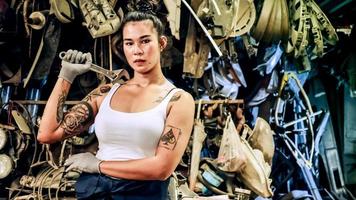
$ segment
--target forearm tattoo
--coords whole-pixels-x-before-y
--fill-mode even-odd
[[[160,139],[159,146],[173,151],[174,150],[179,139],[181,134],[182,134],[181,129],[168,125],[166,129],[167,131],[164,133],[162,135]]]
[[[64,118],[60,126],[64,129],[67,136],[71,136],[76,135],[87,129],[93,120],[93,110],[90,104],[84,101],[81,101],[80,103],[72,107],[69,111],[64,114]]]
[[[61,93],[58,100],[57,108],[57,112],[56,119],[58,124],[62,122],[64,113],[63,110],[66,98],[66,92],[64,91],[62,91],[62,95]]]

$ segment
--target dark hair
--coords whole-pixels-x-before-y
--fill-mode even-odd
[[[156,30],[158,34],[158,37],[162,36],[164,31],[163,29],[163,25],[160,19],[156,16],[152,14],[147,12],[133,11],[132,12],[128,12],[124,17],[123,21],[121,23],[119,31],[119,34],[122,34],[123,29],[128,22],[134,22],[148,20],[152,21],[153,25]]]

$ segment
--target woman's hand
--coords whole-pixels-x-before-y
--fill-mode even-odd
[[[93,173],[100,173],[99,165],[101,162],[101,160],[97,159],[92,153],[86,152],[87,153],[82,153],[76,154],[71,156],[65,161],[64,166],[69,166],[66,168],[66,172],[67,172],[71,170],[78,170],[82,172]]]
[[[72,83],[75,78],[75,77],[88,71],[92,63],[92,57],[90,53],[83,53],[79,51],[71,49],[67,51],[62,59],[62,64],[61,62],[62,67],[60,72],[59,77],[64,79],[71,83]]]

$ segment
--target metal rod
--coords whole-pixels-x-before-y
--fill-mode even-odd
[[[299,119],[295,120],[291,122],[289,122],[283,125],[283,128],[286,128],[297,123],[308,119],[308,117],[304,116],[306,117],[303,117]],[[310,115],[309,116],[309,117],[313,117],[319,115],[324,111],[321,110],[316,112],[315,112]]]
[[[202,99],[201,104],[217,104],[215,103],[222,104],[224,103],[229,104],[243,104],[244,102],[244,100],[242,99],[237,99],[235,100],[203,100]],[[194,104],[199,104],[199,100],[198,100],[194,102],[196,103]]]
[[[213,39],[208,31],[203,24],[199,18],[195,13],[194,11],[190,6],[185,0],[182,0],[182,1],[191,13],[196,20],[211,43],[218,54],[219,56],[223,56],[222,52],[221,51]]]
[[[48,102],[44,100],[14,100],[11,102],[13,102],[26,105],[27,104],[31,104],[44,105]],[[65,104],[68,105],[74,105],[79,103],[82,101],[65,101]]]
[[[0,128],[2,128],[10,130],[15,130],[16,128],[14,126],[3,124],[0,123]]]
[[[108,38],[109,45],[107,46],[109,46],[108,51],[109,49],[109,70],[112,71],[113,71],[112,55],[112,53],[111,44],[112,46],[111,41],[111,35],[109,35]]]

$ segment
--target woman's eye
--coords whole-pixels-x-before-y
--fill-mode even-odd
[[[146,39],[141,41],[143,42],[141,43],[145,44],[150,42],[150,40],[148,39]]]
[[[130,46],[134,43],[128,42],[123,44],[125,44],[125,46]]]

